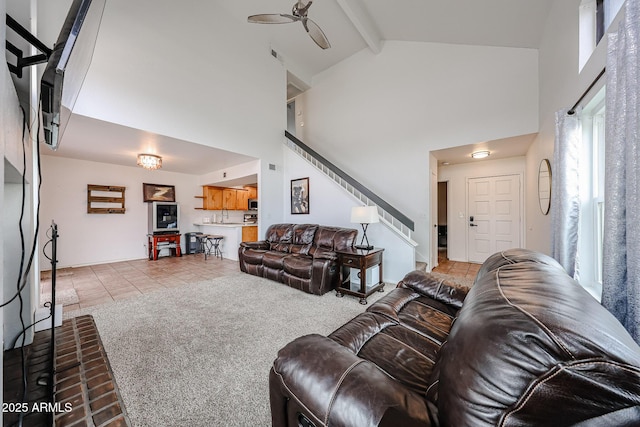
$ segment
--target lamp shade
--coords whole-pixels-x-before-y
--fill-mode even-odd
[[[379,222],[379,218],[378,214],[377,207],[373,206],[358,206],[352,207],[351,214],[351,222],[354,223],[366,224],[377,223]]]

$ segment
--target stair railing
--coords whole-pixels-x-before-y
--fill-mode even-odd
[[[415,245],[418,245],[411,238],[411,232],[414,231],[414,222],[404,214],[370,190],[355,179],[339,168],[289,132],[285,130],[286,145],[320,171],[339,185],[346,191],[362,203],[369,206],[376,206],[381,221],[408,241]]]

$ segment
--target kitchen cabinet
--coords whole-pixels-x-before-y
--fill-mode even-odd
[[[245,242],[253,242],[258,241],[258,227],[256,226],[243,226],[242,229],[242,241]]]
[[[221,210],[223,207],[223,189],[219,187],[205,186],[203,189],[205,195],[204,204],[204,210]]]
[[[221,208],[229,210],[236,210],[237,202],[236,197],[237,199],[237,190],[230,188],[225,188],[222,190],[223,204]]]
[[[247,194],[248,199],[256,199],[258,198],[257,191],[257,187],[251,187],[247,186],[249,187],[244,187],[247,191],[248,196]]]
[[[238,189],[236,192],[236,209],[239,210],[247,210],[248,208],[249,193],[247,190],[243,189]]]
[[[257,198],[257,188],[253,187],[246,187],[242,189],[230,188],[211,186],[203,186],[203,196],[194,196],[202,200],[202,208],[195,209],[214,210],[240,210],[244,211],[248,210],[248,200]]]

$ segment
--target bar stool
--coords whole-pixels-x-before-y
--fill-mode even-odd
[[[205,255],[205,261],[207,257],[212,255],[221,259],[222,259],[222,253],[220,249],[220,243],[225,237],[221,235],[216,235],[204,234],[201,239],[202,249]]]

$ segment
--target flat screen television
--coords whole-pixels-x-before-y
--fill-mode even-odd
[[[93,56],[96,40],[101,22],[106,0],[73,0],[72,4],[67,15],[47,63],[41,81],[40,94],[42,121],[43,140],[51,149],[56,150],[64,133]]]
[[[179,223],[180,213],[179,204],[175,202],[153,202],[149,204],[149,217],[148,215],[149,234],[170,234],[179,233]]]

